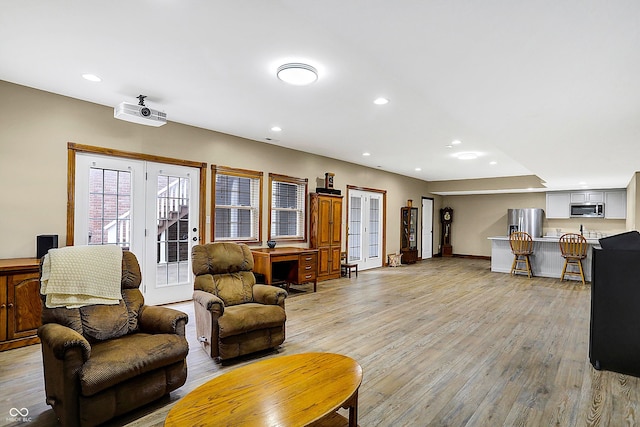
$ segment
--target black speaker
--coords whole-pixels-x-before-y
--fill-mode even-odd
[[[36,258],[41,259],[50,249],[58,247],[58,235],[37,235],[37,251]]]

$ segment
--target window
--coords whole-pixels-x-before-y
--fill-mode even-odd
[[[212,166],[213,209],[212,234],[214,241],[232,241],[249,243],[254,242],[260,242],[261,230],[262,172]]]
[[[269,239],[296,241],[306,241],[306,211],[307,179],[293,178],[269,173],[270,189],[269,218],[270,226]]]
[[[91,167],[89,171],[89,201],[88,212],[89,216],[88,245],[116,244],[129,250],[131,239],[130,229],[131,219],[131,172]]]

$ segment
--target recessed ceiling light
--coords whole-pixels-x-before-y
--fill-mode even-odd
[[[496,165],[497,163],[497,161],[492,161],[488,164],[492,165]]]
[[[101,82],[101,78],[93,74],[83,74],[82,77],[87,80],[93,82]]]
[[[451,149],[449,148],[453,148],[453,145],[449,144],[444,147]]]
[[[459,159],[462,160],[472,160],[477,158],[479,156],[475,153],[471,152],[465,152],[461,153],[459,153],[455,156]]]
[[[423,170],[419,167],[416,167],[415,170],[416,171],[420,171]]]
[[[453,145],[458,145],[462,143],[462,141],[458,140],[454,140],[450,143]]]
[[[381,97],[379,97],[372,102],[377,105],[384,105],[390,102],[389,101],[389,100],[385,98]]]
[[[283,129],[279,128],[281,127],[275,126],[270,129],[275,132],[279,132]]]
[[[372,155],[368,152],[364,152],[363,151],[362,156],[369,156]]]
[[[316,81],[318,78],[317,70],[313,67],[307,64],[299,63],[287,63],[277,68],[277,77],[284,82],[294,85],[301,86],[308,85]]]

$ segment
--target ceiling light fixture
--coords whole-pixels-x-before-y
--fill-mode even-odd
[[[419,167],[416,167],[415,170],[416,171],[420,171],[423,170]]]
[[[387,98],[379,97],[372,102],[377,105],[384,105],[390,102],[389,101]]]
[[[83,74],[82,77],[87,80],[93,82],[101,82],[101,78],[93,74]]]
[[[455,156],[459,159],[462,160],[470,160],[477,159],[478,155],[476,153],[470,152],[465,152],[461,153],[459,153]]]
[[[460,140],[454,140],[450,143],[453,145],[458,145],[462,143]]]
[[[301,86],[308,85],[316,81],[318,78],[317,70],[313,67],[309,65],[301,63],[287,63],[277,68],[277,77],[281,80],[292,85]]]
[[[275,126],[270,129],[275,132],[279,132],[283,129],[279,128],[281,127]]]
[[[488,164],[492,165],[496,165],[497,163],[497,161],[492,161]]]
[[[369,152],[366,152],[362,153],[362,156],[370,156],[370,153]]]

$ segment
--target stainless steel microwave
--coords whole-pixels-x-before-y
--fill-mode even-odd
[[[604,217],[604,203],[581,203],[579,204],[571,204],[570,209],[570,217]]]

